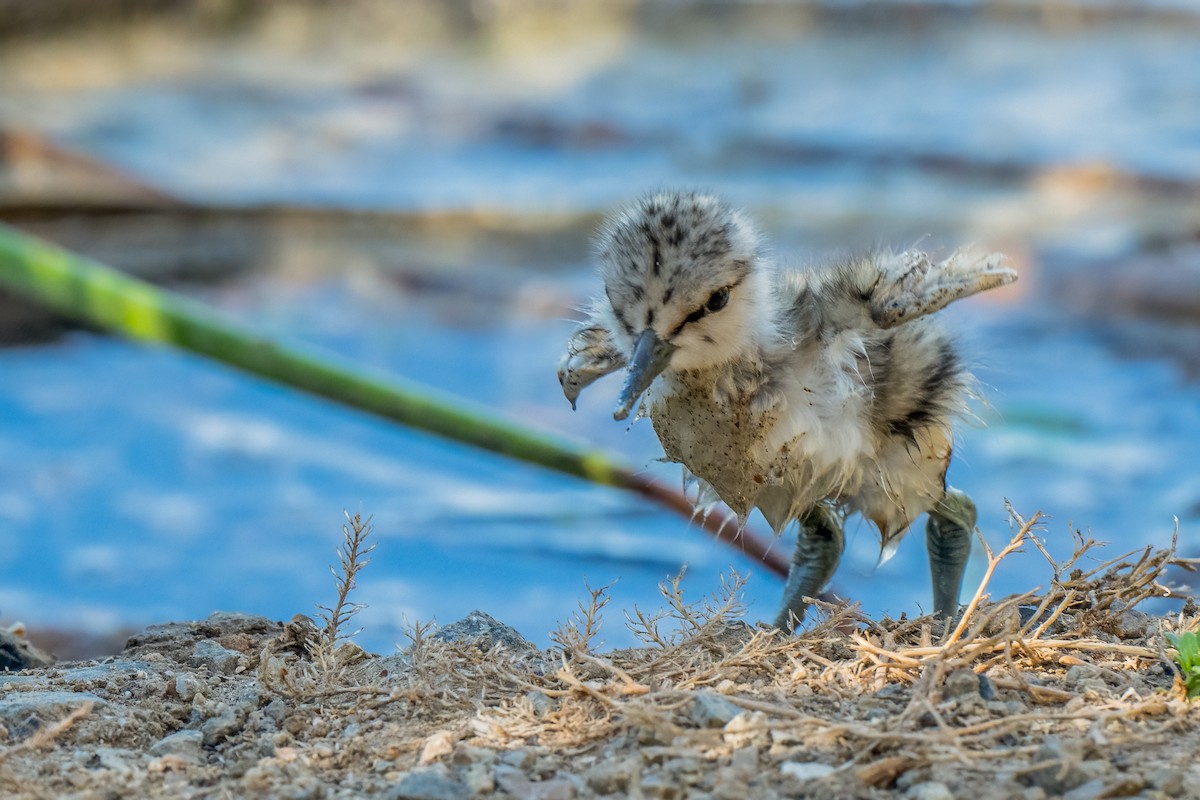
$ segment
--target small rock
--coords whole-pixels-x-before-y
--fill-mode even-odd
[[[97,706],[106,706],[107,702],[94,694],[85,692],[51,691],[9,691],[0,701],[0,721],[13,725],[20,723],[32,715],[44,721],[56,720],[69,714],[84,704],[89,702]]]
[[[642,778],[639,786],[642,797],[657,800],[674,800],[683,796],[683,787],[670,777],[659,774],[650,774]]]
[[[175,685],[176,692],[183,701],[190,702],[202,690],[203,686],[202,682],[191,673],[181,672],[176,676]]]
[[[626,794],[629,790],[632,776],[635,771],[635,765],[631,759],[605,759],[598,762],[594,765],[583,775],[588,787],[598,794]]]
[[[256,682],[249,682],[241,686],[235,694],[237,704],[243,707],[246,713],[257,708],[260,704],[261,698],[259,687]]]
[[[789,761],[782,764],[779,769],[782,774],[791,776],[801,781],[811,781],[831,774],[836,770],[832,766],[818,762],[793,762]]]
[[[742,712],[741,708],[728,699],[714,692],[708,691],[700,691],[695,694],[692,705],[691,718],[700,728],[718,728],[723,727],[735,717]]]
[[[447,775],[443,770],[433,769],[418,769],[404,775],[397,784],[388,791],[385,796],[386,800],[468,800],[472,795],[465,784]]]
[[[202,754],[201,750],[203,737],[201,731],[192,729],[184,729],[171,734],[161,739],[150,746],[149,753],[154,756],[163,756],[170,755],[188,759],[201,760]]]
[[[26,675],[0,672],[0,689],[7,690],[15,686],[27,686],[42,683],[47,683],[45,676],[40,674]]]
[[[196,643],[193,648],[193,653],[189,662],[193,667],[207,667],[217,674],[232,674],[237,667],[241,656],[238,652],[225,648],[213,639],[205,639]]]
[[[155,667],[145,661],[126,659],[113,659],[101,663],[68,669],[62,673],[61,678],[64,682],[72,684],[106,682],[115,678],[129,678],[156,671]]]
[[[495,790],[495,780],[490,763],[472,763],[461,772],[461,777],[474,797],[491,796]]]
[[[443,627],[432,634],[432,638],[447,642],[461,642],[473,644],[484,650],[489,650],[499,643],[512,653],[518,653],[538,649],[511,627],[500,622],[484,612],[477,610],[471,612],[463,619]]]
[[[1150,616],[1136,609],[1126,607],[1108,618],[1105,627],[1108,631],[1122,639],[1140,639],[1147,636],[1148,631],[1153,631],[1154,627]]]
[[[948,699],[974,699],[980,697],[980,684],[979,675],[969,668],[962,668],[951,671],[945,678],[943,686],[943,698]]]
[[[1068,791],[1063,794],[1063,800],[1095,800],[1108,795],[1104,781],[1100,779],[1092,779]]]
[[[490,767],[496,760],[496,752],[492,749],[477,747],[460,742],[455,747],[451,759],[452,764],[464,766],[476,764],[485,764]]]
[[[138,755],[126,749],[101,746],[92,750],[89,766],[94,769],[96,768],[113,771],[126,772],[131,769],[131,762],[138,760]]]
[[[453,752],[455,739],[453,733],[447,730],[442,730],[431,735],[426,740],[419,758],[419,764],[427,765]]]
[[[1102,759],[1097,758],[1083,761],[1079,767],[1082,774],[1088,779],[1099,778],[1104,779],[1111,775],[1114,770],[1114,766],[1112,762],[1106,759]]]
[[[1171,768],[1160,768],[1153,771],[1147,776],[1150,784],[1165,793],[1173,796],[1179,794],[1182,790],[1187,776],[1183,770]]]
[[[742,711],[725,725],[723,738],[727,744],[736,749],[752,744],[769,744],[769,735],[765,732],[769,728],[766,715],[760,711],[747,712]]]
[[[1024,773],[1019,779],[1026,785],[1040,787],[1050,794],[1062,794],[1080,785],[1090,777],[1080,768],[1081,758],[1077,748],[1064,746],[1057,736],[1048,736],[1033,757],[1033,763],[1047,762],[1044,767]]]
[[[717,623],[718,627],[714,626],[713,635],[713,640],[715,644],[722,647],[728,651],[738,650],[756,634],[756,628],[741,620],[726,620]]]
[[[577,795],[576,783],[564,776],[558,776],[542,781],[531,781],[517,768],[502,764],[496,766],[493,773],[497,786],[508,794],[523,800],[573,800]]]
[[[511,750],[500,756],[500,762],[505,765],[513,767],[519,770],[525,770],[531,767],[535,760],[535,756],[530,752],[526,750]]]
[[[264,715],[278,725],[288,716],[288,708],[286,703],[281,698],[277,697],[269,702],[263,710]]]
[[[911,800],[955,800],[954,796],[946,785],[940,782],[932,781],[925,782],[916,784],[909,788],[905,796]]]
[[[540,718],[554,710],[556,704],[554,700],[541,691],[535,690],[531,690],[525,696],[529,702],[536,716]]]
[[[746,800],[750,795],[748,782],[744,774],[737,770],[726,767],[718,769],[714,783],[712,794],[716,800]]]
[[[663,764],[663,771],[668,774],[675,775],[689,775],[701,772],[703,765],[699,758],[687,756],[670,759]]]
[[[752,777],[758,773],[759,769],[759,749],[755,746],[751,745],[739,749],[733,752],[730,761],[730,767],[743,773],[748,777]]]
[[[244,723],[244,717],[227,705],[222,704],[219,708],[217,714],[204,722],[200,729],[203,745],[212,746],[226,739],[241,729]]]

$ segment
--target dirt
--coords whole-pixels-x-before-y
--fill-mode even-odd
[[[840,797],[877,798],[1011,798],[1200,797],[1200,705],[1186,700],[1163,633],[1200,625],[1194,605],[1171,618],[1153,618],[1131,607],[1171,559],[1159,554],[1088,573],[1063,572],[1048,595],[989,603],[980,595],[953,631],[931,618],[871,621],[851,609],[820,605],[806,629],[795,637],[741,622],[736,577],[718,594],[694,604],[684,600],[675,583],[664,586],[665,610],[654,618],[635,613],[629,623],[647,646],[601,653],[591,651],[607,598],[597,590],[553,636],[557,646],[544,652],[481,611],[442,629],[415,627],[404,651],[373,656],[302,616],[285,623],[242,614],[216,614],[206,620],[154,626],[132,637],[118,657],[0,673],[0,794],[21,798],[332,798],[374,796],[399,799],[636,797],[651,798]]]

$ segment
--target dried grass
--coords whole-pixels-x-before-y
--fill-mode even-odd
[[[600,640],[611,587],[589,588],[573,614],[551,634],[555,649],[536,658],[479,642],[446,642],[431,635],[431,625],[413,624],[407,646],[386,675],[337,633],[356,607],[348,599],[363,549],[352,519],[346,532],[337,604],[325,610],[323,629],[304,617],[293,620],[283,638],[264,651],[258,675],[264,687],[332,711],[397,715],[424,733],[396,747],[421,754],[422,764],[444,756],[462,741],[485,747],[543,746],[565,756],[606,742],[608,746],[670,745],[716,759],[746,746],[802,749],[873,787],[887,785],[915,765],[992,765],[1003,759],[1028,759],[1048,734],[1083,735],[1096,744],[1130,735],[1165,736],[1187,708],[1181,689],[1161,667],[1156,680],[1145,677],[1168,657],[1165,634],[1195,628],[1200,619],[1191,603],[1174,619],[1131,636],[1129,628],[1150,620],[1134,608],[1147,598],[1177,596],[1165,580],[1169,567],[1194,568],[1194,563],[1176,556],[1176,539],[1165,550],[1142,549],[1084,568],[1102,545],[1073,530],[1074,553],[1060,564],[1043,544],[1040,514],[1026,519],[1010,509],[1013,534],[998,552],[983,542],[988,564],[982,581],[953,625],[931,617],[875,621],[850,607],[814,602],[808,628],[794,635],[741,622],[743,577],[731,572],[712,595],[693,601],[682,592],[682,572],[661,586],[664,606],[653,614],[637,608],[625,613],[625,624],[644,646],[604,652]],[[1008,556],[1032,546],[1046,558],[1050,588],[993,601],[987,587]],[[741,712],[715,726],[694,718],[698,692],[715,692]]]
[[[529,742],[569,750],[626,736],[718,754],[752,742],[767,746],[803,742],[806,747],[837,749],[861,768],[860,780],[882,786],[917,759],[924,763],[1028,756],[1035,748],[1031,736],[1086,726],[1093,741],[1119,736],[1128,724],[1171,726],[1171,719],[1185,711],[1178,688],[1164,693],[1140,677],[1166,657],[1161,634],[1196,626],[1195,607],[1189,605],[1176,621],[1135,640],[1114,636],[1115,620],[1149,597],[1176,597],[1164,578],[1168,567],[1194,568],[1194,562],[1176,557],[1175,538],[1166,550],[1136,550],[1086,570],[1080,566],[1100,545],[1074,531],[1075,550],[1066,562],[1057,564],[1039,538],[1040,514],[1026,519],[1010,509],[1014,533],[999,553],[983,543],[988,560],[984,578],[955,625],[939,637],[940,621],[930,618],[872,621],[853,608],[815,603],[815,624],[794,636],[740,622],[742,577],[731,573],[712,597],[688,603],[679,587],[682,574],[660,587],[667,607],[654,615],[636,609],[626,617],[628,626],[647,647],[596,655],[583,645],[599,627],[607,596],[593,589],[566,635],[555,636],[561,667],[545,676],[519,678],[524,686],[554,700],[549,713],[522,696],[480,709],[471,726],[479,744],[498,746]],[[986,588],[1005,558],[1031,544],[1046,557],[1052,575],[1048,591],[992,600]],[[716,691],[744,711],[719,729],[701,728],[689,717],[697,690]],[[985,701],[977,691],[956,695],[948,690],[948,677],[983,676],[1010,701]],[[1072,667],[1088,670],[1113,691],[1082,690],[1063,676]],[[861,702],[878,693],[878,702]]]

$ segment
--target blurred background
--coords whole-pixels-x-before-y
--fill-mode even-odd
[[[987,394],[976,425],[963,427],[950,480],[976,498],[982,531],[994,545],[1008,541],[1007,497],[1022,514],[1045,510],[1050,551],[1070,554],[1072,525],[1114,544],[1105,555],[1169,542],[1178,520],[1183,555],[1199,556],[1200,482],[1200,4],[1185,2],[720,2],[713,0],[277,0],[0,0],[0,220],[193,296],[262,331],[474,398],[508,417],[599,444],[673,483],[649,425],[612,422],[615,379],[592,386],[574,414],[559,392],[554,369],[578,306],[595,290],[588,241],[604,211],[647,190],[668,186],[717,190],[758,217],[780,259],[798,265],[873,242],[945,252],[967,243],[1010,253],[1022,282],[949,310]],[[373,515],[379,546],[360,583],[362,645],[387,652],[414,618],[448,623],[480,607],[541,644],[591,586],[617,581],[602,638],[611,646],[630,643],[619,609],[658,609],[657,584],[688,563],[686,591],[699,598],[731,567],[746,575],[750,620],[772,617],[782,583],[738,553],[644,501],[398,428],[194,358],[77,331],[24,302],[0,296],[0,620],[26,622],[32,639],[67,657],[116,651],[128,629],[230,609],[285,619],[329,602],[343,510]],[[874,615],[918,612],[929,594],[922,527],[881,567],[874,532],[854,521],[834,590]],[[1051,572],[1035,552],[1001,567],[992,590],[1005,594],[1045,584]]]

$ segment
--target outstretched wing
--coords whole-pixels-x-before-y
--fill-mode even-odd
[[[568,340],[567,349],[559,364],[558,375],[564,394],[574,409],[578,397],[582,390],[598,379],[626,366],[626,358],[614,344],[611,332],[607,327],[593,320],[583,324]]]
[[[872,319],[882,328],[889,328],[938,311],[958,299],[1014,282],[1018,274],[1006,264],[1007,258],[1000,254],[963,250],[936,264],[923,252],[911,250],[897,254],[879,254],[874,258],[878,276],[870,291],[869,305]]]
[[[835,332],[888,329],[938,311],[958,299],[1017,280],[1017,273],[1006,265],[1007,258],[999,254],[981,254],[970,250],[958,251],[945,260],[935,263],[923,252],[911,250],[898,253],[887,251],[875,252],[839,261],[821,268],[782,272],[776,288],[778,305],[785,310],[781,320],[781,330],[794,340],[828,341]]]

